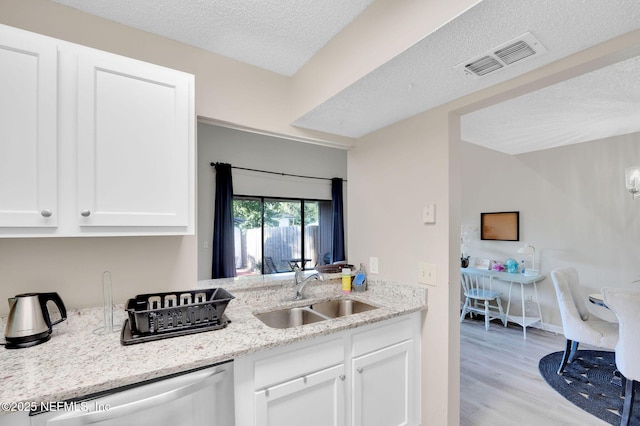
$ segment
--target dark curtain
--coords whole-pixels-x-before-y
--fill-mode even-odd
[[[332,262],[342,261],[345,260],[344,235],[343,204],[343,178],[332,178],[332,251],[331,258]]]
[[[318,250],[317,248],[318,257],[317,261],[318,265],[331,264],[331,257],[332,237],[333,233],[332,224],[333,220],[332,203],[331,201],[323,201],[318,203],[319,207]]]
[[[215,165],[216,174],[215,193],[215,205],[213,229],[213,248],[212,271],[212,279],[232,277],[236,276],[235,265],[234,230],[233,205],[233,190],[231,168],[231,164],[217,163]]]

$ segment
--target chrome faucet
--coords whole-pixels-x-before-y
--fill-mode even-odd
[[[310,281],[315,280],[324,281],[324,277],[320,272],[316,272],[310,275],[303,279],[303,272],[297,265],[294,269],[295,273],[295,278],[294,276],[295,283],[296,293],[292,300],[300,300],[304,298],[302,293],[305,287]]]

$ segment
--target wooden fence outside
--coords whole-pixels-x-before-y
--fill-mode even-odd
[[[264,227],[265,238],[264,245],[265,259],[270,258],[272,262],[267,262],[269,266],[265,266],[265,273],[287,272],[291,270],[289,260],[302,258],[300,226],[291,226],[287,227]],[[260,273],[262,262],[262,237],[260,228],[246,230],[241,237],[241,259],[237,260],[236,264],[239,269],[244,269],[248,273]],[[305,258],[310,260],[305,265],[308,270],[318,262],[319,242],[319,227],[315,225],[305,226]],[[275,267],[275,271],[269,270]]]

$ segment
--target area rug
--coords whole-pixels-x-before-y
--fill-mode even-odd
[[[562,360],[563,352],[554,352],[542,358],[539,363],[539,370],[542,376],[550,386],[573,404],[612,425],[620,425],[623,402],[620,379],[615,377],[615,352],[602,351],[578,350],[573,363],[568,363],[561,377],[556,372]],[[640,426],[640,392],[636,392],[632,418],[630,424]]]

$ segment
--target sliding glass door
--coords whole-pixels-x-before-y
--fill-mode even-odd
[[[273,274],[292,271],[297,266],[303,269],[311,269],[317,265],[328,263],[331,247],[331,201],[324,200],[287,199],[235,196],[234,201],[234,215],[236,227],[236,265],[237,275]]]

